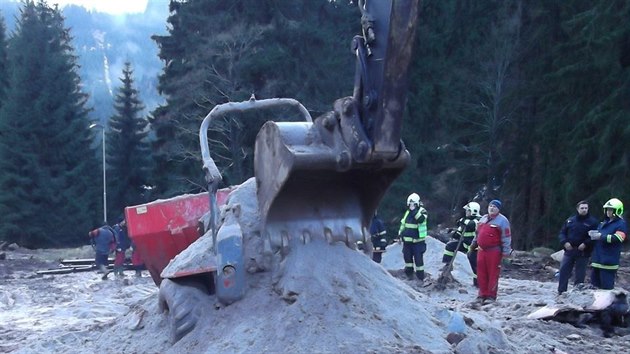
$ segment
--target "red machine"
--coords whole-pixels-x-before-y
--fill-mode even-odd
[[[125,208],[125,217],[127,222],[129,235],[143,260],[146,267],[149,271],[154,282],[159,286],[162,280],[160,274],[169,262],[173,258],[200,237],[198,226],[199,219],[209,210],[209,198],[208,193],[182,195],[164,200],[158,200],[148,203]],[[224,205],[230,189],[217,190],[217,206]]]

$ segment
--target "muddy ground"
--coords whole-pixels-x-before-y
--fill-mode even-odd
[[[587,304],[593,292],[570,290],[563,298],[555,295],[556,281],[553,271],[560,266],[548,256],[535,252],[517,252],[511,264],[504,266],[497,303],[477,307],[471,306],[477,291],[471,286],[465,258],[458,256],[454,273],[457,282],[439,293],[430,282],[408,281],[399,274],[402,262],[399,245],[392,245],[384,255],[382,268],[346,249],[336,249],[336,258],[324,250],[305,256],[286,280],[297,295],[295,302],[287,303],[267,287],[269,273],[257,275],[250,280],[248,294],[244,300],[210,315],[210,325],[201,328],[174,345],[168,342],[168,323],[157,309],[157,289],[146,271],[143,278],[135,278],[130,270],[125,278],[104,281],[94,272],[75,273],[55,276],[34,274],[37,270],[57,267],[61,259],[92,257],[90,247],[56,250],[31,250],[21,249],[0,251],[0,353],[77,353],[90,352],[113,353],[166,353],[273,352],[289,350],[298,353],[326,352],[467,353],[539,353],[543,352],[592,354],[604,352],[628,352],[630,345],[625,334],[604,339],[598,327],[577,328],[565,323],[527,319],[528,314],[546,305]],[[428,278],[437,279],[443,245],[433,239],[425,256]],[[625,253],[617,285],[628,289],[629,256]],[[456,316],[461,316],[465,326],[463,339],[451,334]],[[353,260],[333,265],[340,257]],[[399,280],[394,280],[381,270],[386,270]],[[418,329],[418,321],[427,321]],[[436,339],[427,342],[426,335]]]

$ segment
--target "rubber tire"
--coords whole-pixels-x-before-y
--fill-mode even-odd
[[[203,304],[210,304],[210,295],[205,286],[197,281],[184,279],[178,280],[164,279],[161,283],[159,291],[159,308],[162,313],[166,312],[169,324],[169,335],[171,343],[174,344],[194,329],[199,321]]]

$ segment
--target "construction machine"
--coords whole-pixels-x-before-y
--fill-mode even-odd
[[[161,263],[152,273],[160,288],[160,307],[170,316],[172,340],[177,341],[193,329],[199,316],[198,303],[208,300],[209,293],[225,306],[245,296],[247,248],[247,242],[255,242],[275,259],[281,259],[293,248],[318,238],[332,244],[342,242],[354,248],[357,241],[369,239],[368,229],[371,218],[388,188],[408,164],[410,157],[401,139],[402,122],[408,84],[408,71],[415,39],[419,0],[359,0],[362,34],[352,38],[352,52],[357,56],[353,95],[335,100],[333,110],[313,120],[305,107],[289,97],[226,103],[215,107],[202,122],[199,135],[204,170],[208,186],[209,204],[188,212],[187,220],[173,230],[191,230],[200,214],[207,211],[201,236],[165,266],[163,262],[152,262],[156,252],[140,252],[149,263]],[[272,119],[265,123],[258,133],[255,144],[253,188],[256,200],[257,226],[244,231],[239,208],[224,208],[220,219],[219,210],[223,201],[217,199],[222,193],[218,189],[222,177],[210,154],[206,132],[213,119],[223,115],[255,110],[259,112],[278,107],[286,107],[297,110],[303,118],[304,122],[279,122]],[[142,224],[140,211],[148,209],[147,205],[126,208],[130,235],[142,249],[143,234],[134,231],[134,224]]]

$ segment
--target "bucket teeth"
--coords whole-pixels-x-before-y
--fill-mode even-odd
[[[286,256],[288,253],[290,249],[290,240],[291,242],[289,235],[287,231],[282,231],[281,236],[281,252],[283,256]]]
[[[334,244],[340,242],[351,248],[356,248],[356,242],[364,238],[361,232],[356,233],[352,227],[348,226],[334,233],[330,227],[324,227],[321,233],[314,233],[310,230],[292,231],[285,229],[278,230],[272,227],[265,232],[265,237],[264,246],[267,252],[274,253],[280,253],[283,258],[289,253],[292,248],[309,243],[316,239],[322,239],[328,244]]]
[[[328,228],[324,228],[324,231],[325,239],[328,244],[332,244],[334,241],[332,230]]]
[[[302,234],[302,242],[303,244],[307,244],[307,243],[311,242],[312,238],[312,237],[309,231],[305,230]]]
[[[356,241],[353,234],[352,229],[348,227],[346,227],[345,230],[345,239],[344,241],[347,246],[353,248],[356,243]]]

